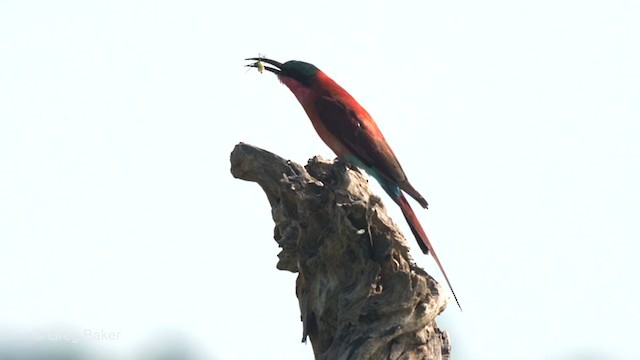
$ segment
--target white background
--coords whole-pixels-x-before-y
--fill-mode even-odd
[[[0,1],[0,349],[64,344],[108,357],[133,357],[161,347],[197,358],[240,359],[313,359],[311,346],[299,344],[302,331],[294,288],[295,275],[276,270],[278,248],[272,237],[273,226],[267,201],[259,186],[231,178],[229,155],[236,143],[246,141],[303,164],[313,155],[334,156],[318,138],[294,96],[271,75],[245,71],[243,58],[265,54],[279,62],[294,59],[312,62],[347,89],[374,116],[413,183],[430,202],[430,210],[419,212],[465,309],[462,313],[452,304],[438,321],[451,335],[454,359],[638,359],[638,310],[640,167],[640,4],[632,1],[504,1],[422,2],[382,1],[262,2],[250,0],[231,2],[199,1],[40,1]],[[119,332],[118,339],[93,341],[82,336],[85,330]],[[442,281],[432,259],[413,251],[417,262]],[[402,224],[399,209],[391,213]]]

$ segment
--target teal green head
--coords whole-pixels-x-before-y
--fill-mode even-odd
[[[259,58],[249,58],[245,60],[255,61],[256,62],[245,66],[249,67],[262,68],[275,74],[279,77],[284,77],[293,79],[305,87],[312,87],[317,74],[320,70],[312,64],[296,60],[292,60],[282,63],[270,59],[257,57]]]

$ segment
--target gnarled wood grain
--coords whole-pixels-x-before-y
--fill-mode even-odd
[[[304,167],[261,149],[242,143],[236,146],[231,155],[231,171],[234,177],[258,183],[267,195],[275,224],[274,237],[281,249],[277,269],[298,273],[296,288],[303,325],[303,341],[310,338],[316,359],[338,360],[343,359],[449,359],[450,345],[447,333],[437,328],[434,318],[445,309],[447,298],[439,296],[440,287],[428,274],[414,264],[408,252],[408,246],[398,228],[388,216],[381,200],[370,192],[367,181],[358,170],[346,164],[315,157]]]

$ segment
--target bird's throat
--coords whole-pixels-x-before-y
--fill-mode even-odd
[[[313,90],[303,85],[297,81],[291,78],[283,76],[278,76],[278,79],[285,85],[289,88],[303,106],[312,94]]]

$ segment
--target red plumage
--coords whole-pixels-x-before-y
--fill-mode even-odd
[[[428,206],[427,202],[409,182],[405,173],[391,148],[371,116],[350,94],[328,76],[311,64],[298,61],[290,61],[284,64],[268,59],[260,60],[279,68],[264,67],[277,75],[279,79],[291,90],[303,107],[320,137],[335,153],[339,158],[344,159],[362,168],[375,178],[389,195],[400,207],[422,251],[426,254],[430,252],[443,275],[459,307],[461,308],[452,286],[445,271],[416,215],[402,192],[406,192],[424,207]]]

